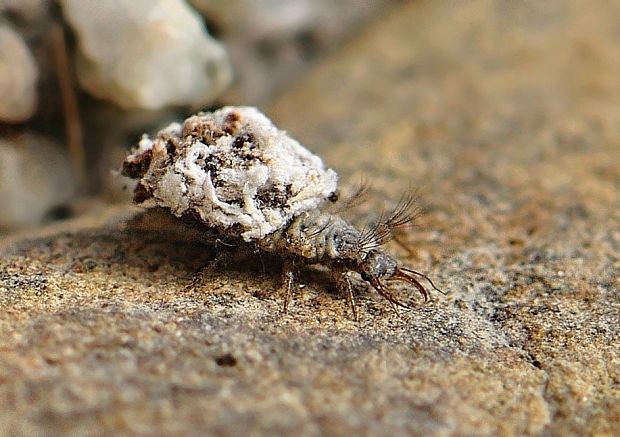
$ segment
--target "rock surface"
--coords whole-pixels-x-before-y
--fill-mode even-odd
[[[620,213],[619,121],[620,47],[614,43],[619,7],[606,2],[495,3],[481,0],[469,2],[412,2],[401,6],[276,103],[267,113],[345,177],[365,173],[378,190],[357,214],[371,219],[378,214],[384,197],[395,199],[411,184],[422,186],[428,209],[422,228],[400,236],[413,250],[411,255],[395,244],[391,249],[406,263],[429,274],[449,295],[397,314],[358,281],[360,323],[350,320],[344,296],[337,295],[324,270],[307,269],[288,315],[280,314],[278,259],[252,259],[207,274],[196,289],[186,288],[195,272],[225,248],[198,242],[191,233],[169,229],[170,224],[142,215],[128,221],[126,211],[88,217],[43,234],[4,242],[0,264],[0,431],[6,434],[72,433],[86,435],[96,429],[108,434],[239,434],[255,433],[416,435],[616,435],[620,430]]]

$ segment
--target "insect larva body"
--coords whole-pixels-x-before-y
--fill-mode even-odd
[[[268,252],[281,254],[287,257],[291,262],[285,264],[285,308],[287,307],[291,291],[291,284],[287,284],[286,280],[292,273],[286,271],[293,268],[295,263],[302,264],[321,264],[329,266],[337,286],[348,298],[354,317],[357,318],[356,306],[351,283],[348,277],[350,272],[356,272],[394,306],[409,307],[397,299],[384,285],[384,281],[399,280],[413,284],[427,301],[428,292],[412,274],[425,278],[436,288],[425,275],[399,266],[396,259],[380,248],[382,242],[376,234],[381,224],[376,225],[369,230],[367,236],[338,216],[318,210],[296,216],[289,225],[257,243],[259,248]]]
[[[284,260],[285,310],[288,305],[294,280],[293,272],[297,264],[322,264],[328,266],[339,289],[347,294],[353,313],[357,317],[350,272],[356,272],[394,306],[408,306],[395,298],[383,283],[389,280],[400,280],[413,284],[426,300],[428,294],[415,276],[429,279],[425,275],[403,267],[380,247],[392,238],[394,229],[413,221],[420,212],[413,194],[406,194],[393,212],[382,216],[375,225],[360,231],[336,214],[328,212],[327,205],[338,201],[337,176],[333,170],[325,169],[321,160],[272,124],[262,113],[251,107],[226,107],[212,113],[201,113],[190,117],[181,124],[175,123],[160,131],[153,140],[145,135],[123,164],[122,174],[138,180],[133,199],[145,206],[164,207],[178,217],[192,215],[202,225],[226,239],[232,239],[281,256]]]

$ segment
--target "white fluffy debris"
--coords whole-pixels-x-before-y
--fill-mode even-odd
[[[287,225],[295,216],[318,207],[337,189],[337,175],[332,169],[325,169],[321,160],[284,132],[276,128],[266,116],[253,107],[225,107],[212,113],[200,113],[190,117],[181,124],[175,123],[160,131],[154,139],[145,136],[124,163],[122,173],[139,181],[134,193],[134,200],[147,206],[167,207],[177,216],[189,215],[228,235],[240,236],[248,242],[259,239]]]

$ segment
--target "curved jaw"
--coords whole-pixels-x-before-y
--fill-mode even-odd
[[[404,308],[410,309],[411,307],[395,298],[391,292],[383,286],[377,277],[371,277],[369,281],[375,290],[390,303],[393,309],[396,310],[397,305]]]
[[[425,275],[419,272],[401,267],[396,269],[389,280],[398,280],[414,285],[424,298],[424,302],[428,301],[429,295],[428,291],[424,287],[413,275],[417,275],[423,277],[430,283],[433,288],[443,294],[446,294],[434,285],[434,283]],[[369,281],[370,283],[377,292],[387,300],[388,300],[394,309],[398,306],[409,309],[412,307],[400,301],[381,283],[377,277],[371,277]]]

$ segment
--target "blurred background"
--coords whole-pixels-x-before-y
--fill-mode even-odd
[[[0,0],[0,435],[128,435],[567,435],[620,436],[620,73],[620,1],[599,0],[516,1],[512,0]],[[447,295],[434,294],[425,305],[405,287],[393,290],[410,299],[414,310],[397,313],[353,275],[361,318],[357,324],[324,269],[302,271],[289,316],[282,316],[278,263],[255,256],[209,275],[203,286],[188,288],[199,269],[223,252],[221,244],[202,244],[195,234],[178,235],[168,224],[141,221],[114,171],[139,137],[200,110],[228,104],[255,105],[338,171],[344,185],[366,175],[373,189],[368,201],[354,212],[367,224],[408,187],[419,187],[427,214],[388,248],[402,263],[428,275]]]
[[[114,174],[130,146],[145,132],[151,132],[173,120],[181,119],[191,113],[228,104],[263,105],[299,78],[310,66],[386,11],[397,0],[186,0],[0,0],[0,204],[0,237],[19,230],[28,230],[56,220],[74,216],[92,207],[93,202],[129,202],[130,196],[122,180]]]

